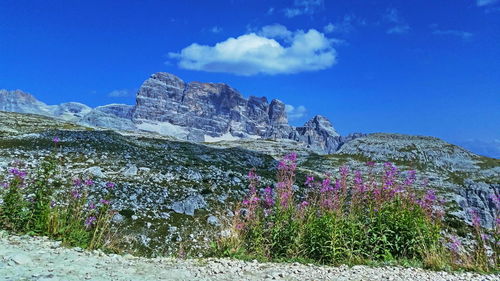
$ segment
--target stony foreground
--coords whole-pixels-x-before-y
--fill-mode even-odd
[[[60,246],[60,243],[41,238],[9,236],[0,231],[0,280],[109,280],[423,280],[500,280],[500,275],[483,275],[468,273],[431,272],[420,269],[395,267],[373,268],[362,266],[323,267],[298,264],[283,264],[248,262],[224,259],[186,260],[167,258],[160,258],[148,259],[129,256],[107,255],[97,251],[93,252],[86,252],[79,249],[68,249]]]

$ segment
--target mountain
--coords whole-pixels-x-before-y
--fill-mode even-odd
[[[19,90],[13,91],[0,90],[0,110],[23,113],[32,113],[54,117],[84,125],[132,131],[146,131],[197,142],[211,142],[244,138],[291,139],[318,153],[328,154],[337,151],[342,144],[354,137],[342,138],[335,130],[332,124],[326,117],[317,115],[301,127],[289,126],[284,102],[274,99],[269,103],[266,97],[250,96],[247,100],[236,90],[226,84],[216,83],[185,82],[175,75],[167,73],[155,73],[142,84],[137,93],[135,105],[114,104],[91,108],[79,103],[69,103],[49,106],[30,95]]]
[[[0,175],[5,174],[12,164],[23,163],[25,168],[36,167],[44,157],[52,154],[54,147],[52,140],[55,136],[61,138],[57,151],[62,160],[60,169],[65,179],[91,176],[97,182],[91,193],[92,198],[101,198],[107,180],[115,182],[117,187],[113,194],[112,207],[119,212],[113,221],[127,239],[122,246],[151,255],[177,252],[179,244],[187,245],[198,253],[209,248],[207,241],[224,234],[225,226],[231,223],[232,210],[247,192],[248,183],[246,177],[249,168],[254,167],[261,180],[262,186],[271,185],[275,180],[276,165],[282,156],[291,152],[298,153],[297,188],[302,188],[306,175],[312,175],[320,179],[327,173],[338,176],[339,167],[346,165],[352,171],[361,171],[364,175],[371,168],[366,165],[367,160],[377,162],[374,169],[381,173],[384,161],[394,162],[403,177],[408,170],[417,170],[417,187],[425,190],[434,189],[445,202],[447,214],[446,223],[458,229],[466,229],[471,220],[470,210],[476,210],[484,227],[491,228],[499,211],[492,196],[500,196],[500,160],[480,156],[433,137],[413,136],[394,134],[380,134],[358,135],[332,154],[321,155],[292,139],[257,139],[245,138],[206,143],[186,141],[153,133],[134,131],[109,130],[80,125],[57,118],[0,111]],[[129,107],[110,106],[98,110],[94,109],[92,114],[119,114],[125,121],[132,114]],[[297,135],[323,127],[325,121],[320,118],[304,127]]]
[[[21,91],[0,90],[0,175],[6,172],[12,163],[21,160],[29,167],[34,167],[54,149],[53,138],[57,136],[61,139],[58,155],[65,159],[61,162],[64,178],[91,176],[98,184],[92,196],[98,196],[107,180],[115,181],[120,187],[113,196],[113,207],[120,212],[114,219],[121,231],[132,240],[126,242],[147,254],[176,253],[179,242],[189,240],[192,246],[205,249],[209,246],[204,242],[223,234],[222,226],[229,224],[232,210],[247,192],[246,174],[252,166],[262,178],[262,185],[271,185],[275,178],[275,167],[282,156],[294,152],[298,154],[297,189],[309,174],[321,179],[327,172],[335,176],[340,166],[347,166],[353,171],[366,172],[372,168],[365,164],[370,161],[377,162],[376,170],[382,171],[382,162],[391,162],[396,164],[403,177],[408,170],[417,170],[417,180],[422,191],[433,188],[446,201],[447,223],[456,228],[466,229],[471,222],[471,210],[477,211],[485,228],[493,228],[499,209],[494,200],[500,196],[500,160],[477,155],[463,148],[432,137],[382,133],[341,136],[327,118],[318,115],[299,127],[289,126],[284,103],[278,100],[269,101],[264,97],[250,97],[246,99],[236,90],[225,84],[192,82],[187,83],[172,74],[156,73],[146,80],[138,91],[135,105],[113,104],[91,108],[83,104],[71,102],[58,105],[48,105]]]

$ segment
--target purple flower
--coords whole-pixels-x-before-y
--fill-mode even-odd
[[[95,183],[94,182],[92,179],[88,179],[84,181],[85,185],[90,186],[91,186]]]
[[[407,172],[409,173],[408,174],[404,182],[404,184],[408,186],[413,184],[415,182],[416,178],[416,172],[415,170],[411,170]]]
[[[390,162],[386,162],[384,165],[385,171],[385,176],[388,178],[392,178],[396,175],[397,171],[397,167],[395,166],[391,163]]]
[[[107,188],[109,189],[113,189],[115,187],[115,183],[111,182],[107,182],[106,185]]]
[[[282,182],[278,182],[277,184],[276,182],[276,187],[279,188],[285,188],[286,187],[286,183]]]
[[[73,185],[76,187],[78,187],[82,185],[83,183],[84,182],[80,179],[78,178],[73,180]]]
[[[301,207],[299,208],[304,208],[308,206],[309,204],[310,203],[306,201],[302,201],[304,202],[301,202],[299,206]]]
[[[24,171],[22,171],[16,168],[12,168],[11,170],[10,168],[10,173],[16,177],[22,179],[28,174]]]
[[[53,138],[53,142],[56,144],[60,142],[60,138],[56,136],[56,137]]]
[[[366,162],[366,166],[371,167],[369,168],[373,168],[375,166],[375,162],[371,161],[367,161],[369,162]]]
[[[333,187],[331,185],[331,180],[328,178],[327,178],[322,181],[322,187],[320,191],[322,193],[329,192],[327,191],[332,191],[333,189]]]
[[[92,210],[96,209],[96,205],[92,202],[90,202],[88,207],[91,211]]]
[[[474,227],[479,227],[480,225],[480,218],[478,212],[476,210],[472,209],[470,212],[471,216],[471,220]]]
[[[329,209],[333,208],[333,201],[330,199],[324,199],[323,201],[322,199],[320,206],[321,204],[321,207]]]
[[[363,184],[363,180],[362,175],[360,171],[356,171],[355,174],[354,182],[357,189],[357,191],[362,193],[366,191],[365,189],[365,185]]]
[[[347,177],[348,173],[349,175],[349,170],[347,166],[343,166],[339,168],[340,173],[342,177]]]
[[[436,194],[435,190],[431,189],[432,190],[428,190],[425,195],[424,200],[430,203],[431,203],[435,202],[437,197],[436,198]]]
[[[246,199],[245,198],[242,202],[243,205],[246,206],[250,204],[250,201]]]
[[[254,180],[258,178],[257,175],[254,170],[250,170],[248,173],[248,177],[250,180]]]
[[[295,162],[297,159],[297,154],[295,153],[291,153],[287,155],[284,157],[284,161],[285,160],[292,162]]]
[[[71,192],[72,197],[76,199],[78,199],[82,197],[82,195],[79,191],[78,189],[73,189]]]
[[[457,254],[458,253],[461,246],[461,241],[456,236],[452,236],[451,239],[451,243],[450,248],[453,252]]]
[[[87,228],[90,228],[95,222],[97,220],[95,216],[89,216],[85,221],[85,223],[84,223]]]
[[[307,186],[311,187],[313,182],[315,181],[313,180],[315,180],[313,176],[307,176],[306,182],[304,184]]]
[[[290,191],[286,190],[280,194],[280,202],[283,207],[287,206],[291,198],[292,193],[291,195]]]
[[[109,205],[110,203],[110,201],[108,200],[102,199],[101,198],[100,203],[104,205]]]
[[[254,196],[250,198],[250,203],[253,204],[257,204],[260,200],[260,198],[256,196]]]
[[[264,190],[264,201],[265,207],[269,208],[273,206],[274,204],[273,196],[272,192],[272,188],[268,186]]]
[[[341,188],[341,182],[338,178],[335,182],[335,190],[340,190]]]
[[[3,188],[7,189],[9,187],[9,183],[7,182],[3,182],[0,184]]]
[[[491,238],[491,236],[487,234],[483,233],[481,233],[481,239],[484,241],[489,241]]]

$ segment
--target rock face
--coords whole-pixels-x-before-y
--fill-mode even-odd
[[[236,90],[225,84],[192,82],[186,83],[174,75],[165,73],[156,73],[143,83],[137,94],[137,100],[132,119],[141,128],[154,128],[163,122],[184,128],[188,131],[186,138],[197,141],[204,141],[208,137],[214,138],[229,134],[234,137],[244,138],[253,136],[260,137],[265,136],[271,126],[288,124],[284,103],[278,100],[273,100],[270,105],[265,97],[256,97],[252,96],[247,100]]]
[[[74,102],[49,106],[30,95],[19,90],[13,91],[0,90],[0,110],[23,113],[31,113],[54,117],[84,125],[132,131],[147,131],[198,142],[211,142],[244,138],[253,138],[287,139],[299,142],[319,154],[333,153],[343,144],[343,140],[334,128],[329,120],[319,115],[307,122],[304,126],[295,128],[289,125],[284,102],[274,99],[269,103],[266,97],[250,96],[247,100],[236,90],[226,84],[218,83],[185,82],[175,75],[167,73],[155,73],[141,85],[136,97],[136,105],[112,104],[98,107],[93,109],[83,104]]]
[[[9,91],[5,90],[0,90],[0,110],[3,111],[23,113],[28,113],[44,115],[52,115],[52,111],[50,107],[43,103],[39,101],[31,95],[24,92],[20,90]]]
[[[455,212],[455,215],[462,218],[471,223],[472,221],[472,211],[476,211],[480,218],[481,225],[486,228],[493,229],[495,226],[495,220],[497,217],[498,208],[493,199],[500,197],[500,184],[489,184],[482,182],[475,182],[471,180],[465,180],[466,188],[460,189],[454,199],[462,209]]]
[[[318,115],[313,118],[306,123],[303,127],[298,127],[296,130],[297,134],[294,134],[293,139],[297,141],[306,143],[315,150],[320,151],[324,151],[328,154],[335,152],[339,148],[341,143],[341,139],[339,134],[335,130],[332,124],[326,117]]]

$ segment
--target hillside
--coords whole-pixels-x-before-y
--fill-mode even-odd
[[[62,173],[68,178],[78,175],[90,175],[97,183],[93,191],[96,197],[101,191],[106,181],[113,181],[119,187],[113,195],[113,207],[119,211],[114,220],[115,227],[127,238],[128,251],[151,255],[175,254],[181,244],[191,253],[202,254],[212,239],[224,234],[235,206],[247,192],[246,172],[253,167],[262,178],[263,184],[272,184],[277,159],[289,152],[298,152],[299,168],[297,183],[300,187],[308,174],[322,176],[326,172],[336,174],[339,167],[345,164],[353,170],[365,170],[367,161],[385,162],[390,161],[396,163],[400,170],[417,169],[419,182],[428,184],[424,188],[434,188],[447,199],[447,207],[451,215],[448,219],[458,227],[463,227],[470,222],[470,209],[477,210],[481,217],[481,224],[485,227],[491,227],[497,210],[489,194],[500,194],[500,160],[482,157],[435,138],[389,134],[374,134],[358,138],[342,147],[337,154],[320,155],[293,141],[249,140],[224,141],[213,143],[195,143],[143,132],[125,132],[86,127],[46,117],[36,115],[0,112],[0,174],[4,173],[12,162],[20,160],[28,167],[33,167],[54,150],[53,137],[61,139],[56,149],[62,161]]]

